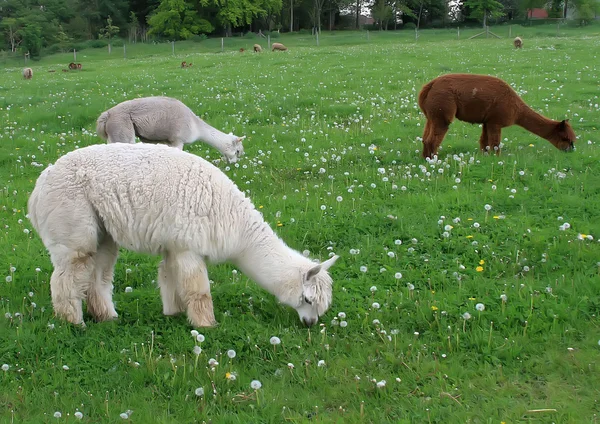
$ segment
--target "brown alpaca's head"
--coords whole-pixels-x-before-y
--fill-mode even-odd
[[[571,151],[575,148],[574,144],[576,140],[576,136],[571,126],[567,120],[563,120],[557,124],[555,129],[551,135],[550,142],[557,148],[564,151]]]

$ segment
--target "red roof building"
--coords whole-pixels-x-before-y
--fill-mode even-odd
[[[548,18],[548,13],[546,9],[540,8],[531,8],[533,9],[528,9],[528,15],[527,15],[529,19],[544,19]]]

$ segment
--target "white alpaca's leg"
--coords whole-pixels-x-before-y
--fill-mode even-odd
[[[177,282],[173,275],[172,270],[167,265],[167,260],[166,258],[161,261],[159,267],[158,276],[158,280],[163,306],[163,311],[164,315],[177,315],[185,310],[185,306],[177,291]]]
[[[100,322],[113,319],[118,317],[112,298],[113,290],[113,285],[114,267],[116,263],[118,255],[118,246],[108,233],[98,247],[97,253],[95,259],[95,279],[88,289],[87,296],[87,310],[93,316],[95,320]]]
[[[206,265],[201,257],[191,252],[180,252],[168,258],[167,266],[172,270],[177,282],[177,290],[186,308],[188,318],[191,324],[197,327],[209,327],[217,324],[214,315],[213,305]]]
[[[56,315],[74,324],[83,324],[82,300],[85,296],[86,292],[94,277],[95,259],[93,253],[73,250],[67,248],[63,246],[55,246],[53,254],[54,270],[50,281],[53,307]]]

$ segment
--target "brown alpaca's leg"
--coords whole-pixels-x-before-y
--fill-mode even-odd
[[[430,157],[433,151],[433,145],[431,145],[429,141],[431,138],[432,129],[433,125],[430,120],[427,120],[426,123],[423,134],[423,138],[422,141],[423,145],[423,149],[422,156],[425,158]]]
[[[482,133],[479,140],[480,148],[481,152],[487,152],[489,148],[487,130],[487,124],[484,123],[482,129]]]
[[[438,154],[438,149],[442,142],[449,128],[449,125],[445,123],[439,124],[432,124],[431,127],[428,138],[423,140],[424,147],[423,154],[423,158],[430,158]]]
[[[503,127],[496,125],[490,125],[486,125],[487,129],[487,143],[490,149],[490,153],[494,150],[498,156],[500,153],[501,129]]]

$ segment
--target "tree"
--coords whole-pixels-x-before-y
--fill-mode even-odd
[[[68,36],[63,29],[62,25],[58,24],[58,30],[56,38],[56,40],[61,50],[61,52],[65,52],[68,46],[71,41],[71,37]]]
[[[187,39],[199,33],[208,33],[214,30],[213,25],[205,19],[202,19],[198,14],[186,0],[162,0],[154,14],[148,16],[148,23],[150,27],[149,34],[154,34],[163,35],[169,38],[176,39]]]
[[[107,23],[106,27],[100,29],[99,37],[102,38],[107,38],[108,40],[108,47],[109,55],[111,52],[111,40],[114,35],[118,34],[119,30],[119,27],[117,26],[112,25],[112,19],[109,14],[107,19]]]
[[[573,4],[575,7],[576,13],[576,17],[579,21],[581,25],[586,25],[588,21],[592,20],[600,11],[600,2],[597,0],[573,0]]]
[[[379,29],[382,30],[385,28],[387,30],[388,23],[390,19],[392,19],[394,15],[392,6],[385,0],[376,0],[371,9],[371,14],[374,19],[379,23]]]
[[[468,5],[471,9],[471,17],[479,19],[483,19],[483,27],[486,28],[488,18],[495,18],[500,17],[504,15],[503,11],[504,7],[499,1],[495,0],[467,0],[464,5]]]
[[[129,41],[131,44],[132,40],[136,44],[140,26],[139,22],[134,12],[132,11],[130,12],[129,33]]]
[[[15,53],[22,41],[22,32],[23,24],[22,20],[14,18],[5,18],[0,21],[0,26],[8,39],[11,48],[11,52]]]
[[[25,25],[21,31],[22,35],[23,47],[29,52],[31,57],[36,57],[40,55],[43,43],[42,36],[42,29],[40,25],[36,22],[32,22]]]

